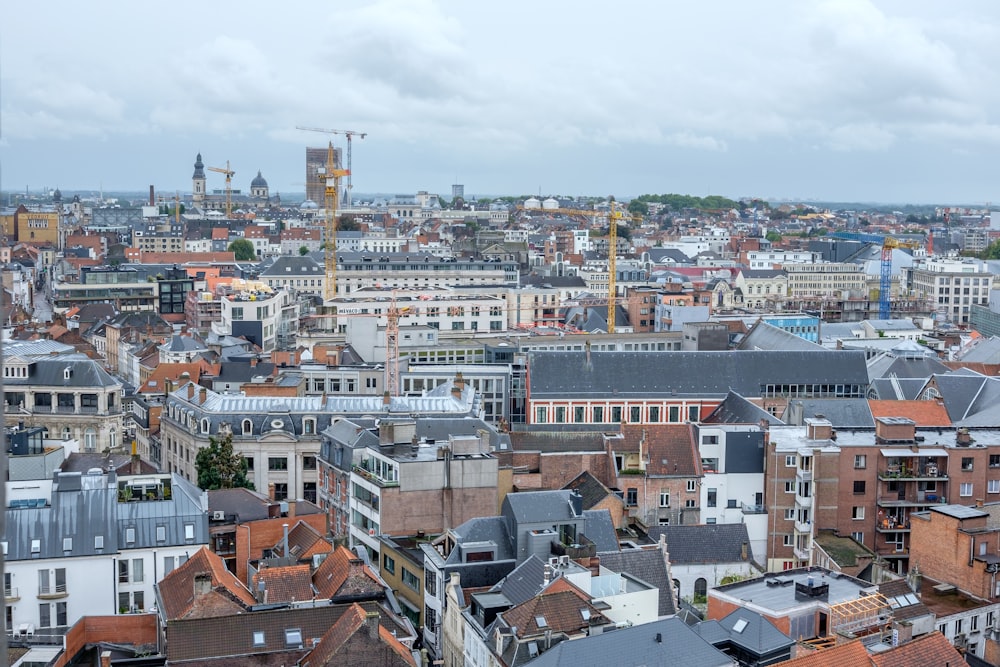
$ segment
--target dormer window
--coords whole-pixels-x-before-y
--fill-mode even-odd
[[[68,367],[64,369],[63,374],[64,380],[70,380],[72,376],[72,368]]]
[[[242,423],[242,435],[252,435],[253,431],[252,421],[248,419],[244,419]]]

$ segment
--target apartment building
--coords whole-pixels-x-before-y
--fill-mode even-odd
[[[781,267],[785,272],[787,279],[787,295],[792,298],[807,296],[864,296],[867,278],[863,265],[848,263],[811,263],[809,264],[788,264]]]
[[[987,271],[985,264],[969,260],[964,261],[939,259],[933,259],[926,262],[922,267],[910,269],[908,283],[913,293],[917,298],[930,301],[931,308],[937,308],[936,312],[944,319],[958,325],[967,325],[970,321],[971,307],[975,305],[986,306],[989,302],[989,296],[993,280],[992,274]]]
[[[770,250],[748,251],[746,261],[751,271],[766,270],[780,270],[782,266],[793,264],[815,264],[822,260],[821,253],[802,250],[790,250],[768,249]]]
[[[212,332],[220,336],[243,337],[259,347],[264,353],[293,344],[298,328],[298,305],[288,290],[280,289],[274,291],[251,287],[230,295],[221,296],[221,320],[212,323]]]

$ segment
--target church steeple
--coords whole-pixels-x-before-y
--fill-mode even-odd
[[[206,177],[201,153],[198,152],[194,165],[194,173],[192,177],[192,199],[194,203],[199,204],[204,201],[206,190]]]

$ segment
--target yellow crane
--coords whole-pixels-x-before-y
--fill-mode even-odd
[[[336,135],[342,135],[346,136],[347,148],[347,156],[346,160],[347,170],[347,187],[345,197],[345,203],[348,208],[352,205],[352,197],[351,193],[353,188],[351,175],[352,167],[352,137],[357,136],[364,140],[368,133],[351,130],[342,130],[297,126],[296,129]]]
[[[325,219],[326,225],[324,258],[326,279],[324,283],[324,302],[331,302],[337,297],[336,278],[336,270],[337,254],[336,237],[337,223],[336,214],[338,203],[338,196],[341,177],[350,173],[348,170],[336,169],[334,148],[331,140],[328,145],[327,165],[319,169],[318,177],[325,185]]]
[[[616,308],[617,299],[616,270],[617,238],[617,222],[624,217],[622,212],[616,205],[615,197],[611,196],[609,202],[608,220],[609,224],[608,259],[608,291],[607,308],[608,312],[607,321],[609,334],[615,333]]]
[[[226,194],[226,218],[227,220],[231,218],[231,192],[231,180],[235,173],[230,167],[230,162],[227,160],[225,168],[217,167],[207,167],[208,170],[215,172],[224,174],[226,178],[225,182],[226,186],[225,190]]]

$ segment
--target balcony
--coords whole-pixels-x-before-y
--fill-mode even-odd
[[[813,479],[813,471],[811,470],[797,469],[796,476],[799,481],[811,482]]]
[[[807,520],[803,521],[796,519],[794,523],[794,527],[796,532],[806,534],[812,534],[812,529],[811,520]]]
[[[65,584],[59,584],[52,586],[39,586],[37,597],[40,599],[60,599],[68,596],[68,592]]]
[[[5,602],[9,603],[18,601],[20,598],[19,591],[17,587],[7,587],[4,592],[5,598]]]
[[[799,547],[793,547],[793,554],[796,559],[803,561],[808,561],[810,557],[810,553],[808,549],[804,549]]]
[[[354,465],[356,466],[352,466],[352,471],[367,480],[382,487],[394,487],[399,486],[399,481],[389,481],[381,479],[372,472],[360,466]]]
[[[880,533],[901,533],[910,532],[911,527],[909,521],[902,522],[894,521],[891,517],[880,520],[876,524],[876,531]]]
[[[751,505],[744,503],[742,505],[742,513],[746,515],[767,514],[767,507],[764,505]]]
[[[802,496],[796,493],[795,498],[795,505],[800,508],[807,509],[811,508],[813,504],[811,496]]]
[[[881,494],[877,498],[877,506],[888,508],[905,507],[925,507],[937,505],[946,504],[947,500],[945,496],[930,492],[910,492],[902,495],[896,494],[882,496]]]
[[[880,471],[878,476],[881,481],[947,481],[948,477],[946,471],[940,470],[935,466],[928,465],[928,466],[916,468],[900,467],[891,467],[883,471]]]

